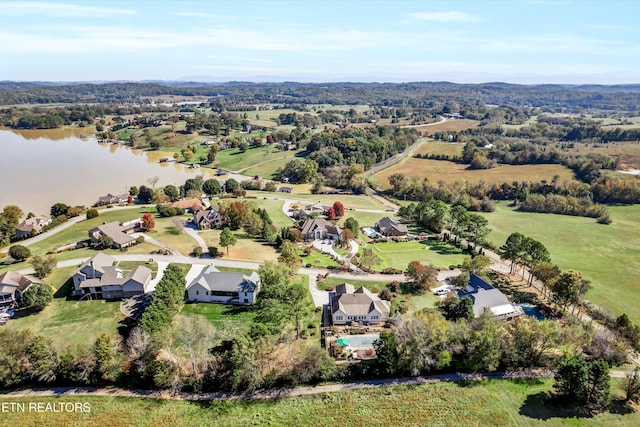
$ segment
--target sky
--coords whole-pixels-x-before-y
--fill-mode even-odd
[[[513,1],[386,1],[364,0],[321,1],[219,0],[181,1],[0,1],[0,80],[29,81],[102,81],[185,80],[223,82],[228,81],[373,82],[448,81],[460,83],[505,82],[527,84],[550,83],[582,84],[587,83],[607,84],[640,83],[640,26],[636,24],[640,9],[640,1],[517,0]]]

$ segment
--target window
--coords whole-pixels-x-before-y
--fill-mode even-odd
[[[336,316],[336,320],[343,320],[343,316]]]
[[[199,295],[199,291],[197,289],[196,294],[197,295]]]
[[[374,320],[378,320],[379,316],[372,316],[371,319]]]
[[[207,297],[209,294],[209,292],[207,290],[206,293]]]

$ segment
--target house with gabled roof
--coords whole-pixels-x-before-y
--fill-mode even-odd
[[[194,302],[220,303],[225,304],[254,305],[260,289],[261,281],[258,273],[254,271],[249,275],[236,272],[220,272],[212,266],[206,269],[187,286],[186,295],[187,301]]]
[[[12,307],[18,304],[23,294],[33,285],[41,285],[45,283],[31,275],[24,275],[15,271],[8,271],[0,275],[0,308],[8,307]]]
[[[16,226],[16,238],[20,239],[27,238],[31,237],[41,232],[43,227],[49,224],[53,221],[49,218],[41,216],[34,216],[26,219]]]
[[[365,324],[378,324],[384,322],[388,319],[390,312],[390,302],[379,298],[363,287],[354,290],[354,286],[348,283],[344,283],[336,286],[335,294],[331,294],[330,301],[330,307],[332,320],[334,325],[346,325],[355,322],[359,322]]]
[[[120,204],[127,203],[129,199],[129,193],[124,193],[116,195],[111,195],[113,194],[109,193],[105,196],[101,196],[98,200],[95,205],[100,206],[114,204]]]
[[[475,274],[471,274],[469,284],[463,289],[458,290],[458,295],[460,299],[468,297],[473,301],[473,307],[474,317],[478,318],[487,310],[500,319],[509,319],[524,315],[522,308],[510,302],[502,292],[491,285]]]
[[[150,286],[152,273],[150,269],[144,266],[138,266],[125,275],[122,269],[113,265],[115,262],[115,258],[100,252],[83,263],[73,275],[72,280],[74,288],[72,292],[73,296],[89,296],[94,299],[105,299],[109,300],[127,298],[144,294],[151,291]]]
[[[224,220],[220,212],[220,206],[211,204],[212,205],[205,209],[195,211],[191,222],[196,228],[201,230],[206,229],[216,229],[221,228],[224,223]]]
[[[92,243],[98,243],[103,235],[104,236],[111,238],[113,242],[113,247],[118,249],[130,246],[136,242],[136,238],[131,236],[132,233],[141,231],[141,219],[136,219],[130,221],[121,223],[117,222],[105,223],[88,231],[90,239]]]
[[[395,236],[400,237],[408,235],[408,229],[405,225],[401,224],[397,221],[389,217],[384,217],[375,224],[375,228],[378,232],[384,236]]]
[[[328,239],[339,242],[342,231],[340,227],[322,218],[315,218],[313,219],[309,219],[304,222],[301,228],[302,238],[306,240],[315,240]]]

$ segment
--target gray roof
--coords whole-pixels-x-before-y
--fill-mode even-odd
[[[211,291],[230,292],[242,292],[253,291],[259,286],[260,278],[257,272],[253,272],[248,276],[242,273],[234,272],[220,272],[213,269],[207,269],[189,284],[188,289],[198,284]]]
[[[469,285],[463,290],[459,290],[458,293],[459,298],[470,297],[473,302],[474,317],[480,317],[485,309],[489,309],[510,303],[506,296],[499,290],[495,288],[474,274],[471,275],[471,276]]]
[[[347,283],[336,286],[337,294],[331,298],[332,314],[339,310],[350,316],[365,316],[375,309],[380,312],[383,318],[388,316],[390,312],[390,303],[381,299],[362,286],[353,292],[353,285]]]
[[[113,265],[115,261],[114,257],[103,253],[99,251],[97,254],[90,258],[82,264],[78,270],[79,271],[85,267],[93,263],[94,270],[98,271],[104,274],[105,270],[103,268],[108,267]]]
[[[341,233],[341,229],[330,222],[322,218],[317,218],[313,219],[310,219],[304,222],[302,228],[302,232],[303,236],[312,233],[315,228],[320,227],[325,233],[337,235],[339,236]]]
[[[43,282],[31,275],[24,275],[15,271],[8,271],[0,275],[0,288],[10,287],[18,290],[21,292],[23,292],[29,287],[33,284],[42,284]]]
[[[395,229],[402,233],[407,233],[408,229],[406,226],[401,224],[397,221],[389,217],[385,217],[376,222],[376,226],[383,234],[387,232],[391,229]]]
[[[89,233],[93,234],[98,231],[102,234],[111,238],[113,242],[119,245],[125,245],[131,242],[136,240],[136,239],[125,233],[124,230],[129,230],[137,226],[133,223],[126,226],[121,225],[118,221],[103,224],[90,230]]]

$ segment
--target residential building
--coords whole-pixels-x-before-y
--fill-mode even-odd
[[[207,208],[202,210],[198,210],[194,212],[192,222],[197,229],[216,229],[221,228],[224,223],[223,218],[220,213],[220,209],[218,205],[212,205]]]
[[[28,238],[41,232],[43,227],[51,223],[53,221],[49,218],[40,216],[34,216],[26,219],[16,226],[16,238],[21,239]]]
[[[101,196],[98,200],[95,205],[100,206],[114,204],[126,204],[129,199],[129,193],[124,193],[116,195],[108,194],[105,196]]]
[[[337,285],[335,293],[330,294],[330,307],[333,325],[346,325],[355,322],[359,322],[365,324],[380,324],[388,319],[390,312],[390,302],[381,299],[362,286],[354,291],[354,286],[347,283]]]
[[[0,308],[11,307],[17,305],[25,291],[33,285],[40,285],[44,283],[32,275],[24,275],[14,271],[8,271],[0,275]]]
[[[190,213],[193,213],[200,210],[204,210],[206,208],[198,198],[190,198],[176,201],[171,203],[164,204],[169,207],[180,208]]]
[[[138,295],[144,294],[150,291],[150,284],[152,273],[150,269],[144,266],[138,266],[125,275],[122,269],[113,265],[115,261],[115,258],[100,252],[82,264],[72,277],[73,284],[74,288],[72,294],[75,296],[84,296],[88,295],[92,298],[109,300],[127,298]]]
[[[474,318],[480,317],[486,309],[499,318],[504,319],[510,319],[525,314],[521,307],[511,303],[503,293],[486,282],[475,274],[471,274],[469,283],[464,290],[458,290],[458,294],[459,298],[470,297],[473,303]]]
[[[88,231],[88,233],[92,243],[98,243],[101,237],[105,236],[111,238],[113,241],[113,247],[117,249],[123,248],[131,245],[136,242],[136,238],[131,236],[132,233],[141,231],[141,219],[136,219],[122,223],[117,222],[105,223]]]
[[[392,236],[401,237],[408,235],[408,228],[397,221],[388,217],[384,217],[375,224],[375,229],[381,234],[388,237]]]
[[[191,302],[200,302],[230,304],[250,305],[255,304],[257,295],[260,289],[261,282],[259,275],[255,271],[248,275],[242,273],[232,272],[221,272],[212,267],[206,269],[187,286],[187,300]]]
[[[335,241],[339,241],[342,232],[341,228],[322,218],[316,218],[314,219],[309,219],[304,222],[302,226],[302,238],[306,240],[312,240],[329,239]]]

